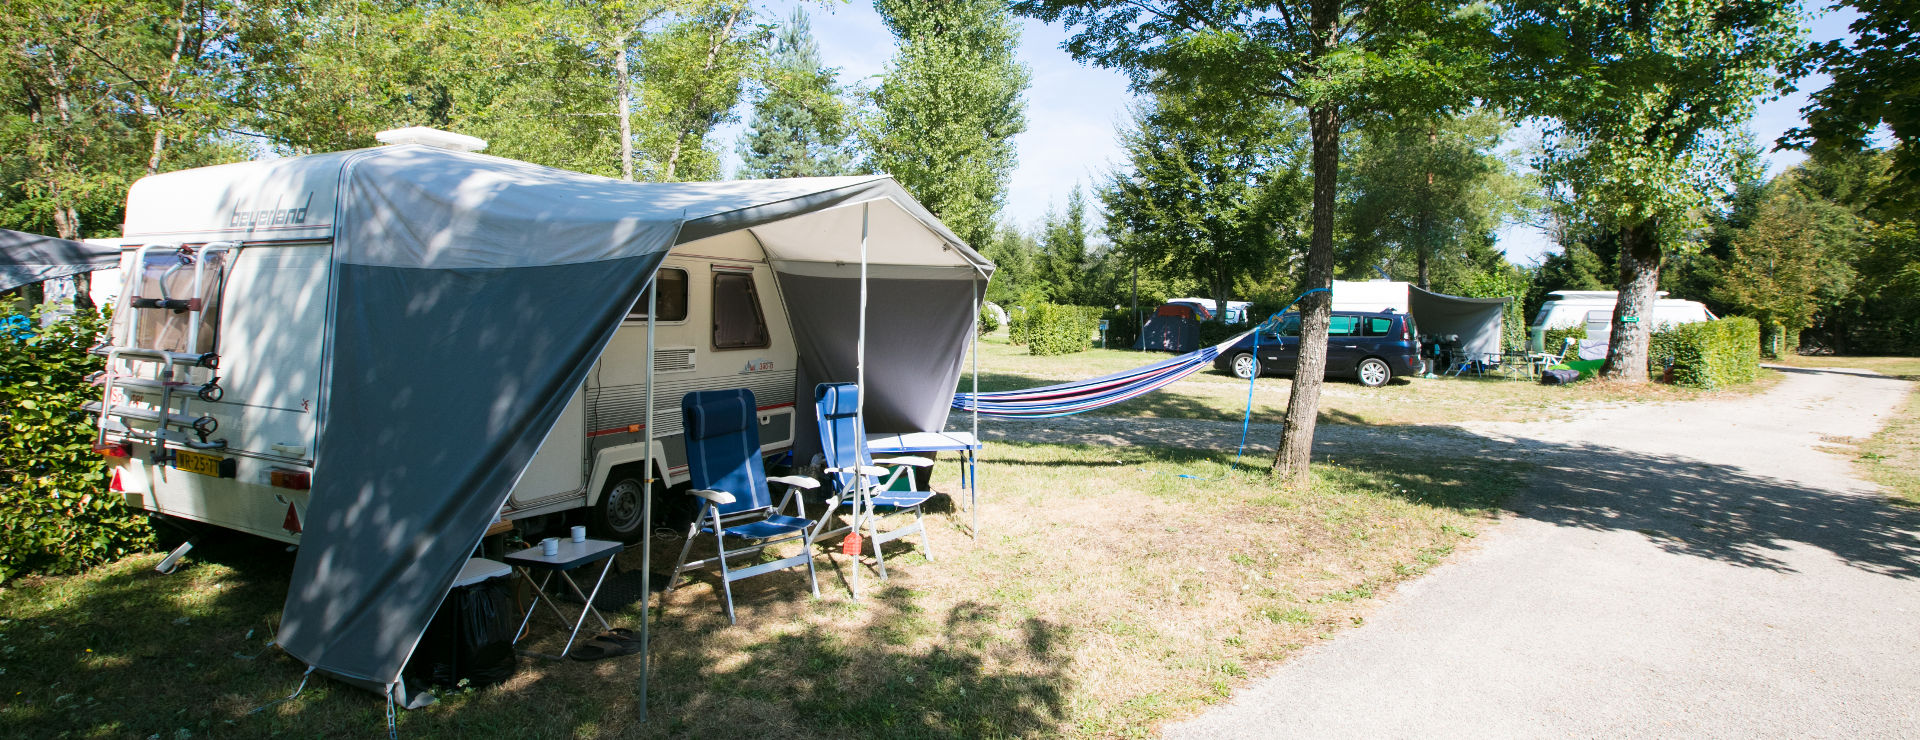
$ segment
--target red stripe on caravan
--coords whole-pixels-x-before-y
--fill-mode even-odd
[[[625,433],[639,433],[646,426],[637,424],[588,432],[586,436],[590,438],[594,437]],[[795,407],[795,403],[790,402],[757,407],[756,411],[764,411],[774,409]]]

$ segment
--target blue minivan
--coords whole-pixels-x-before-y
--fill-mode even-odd
[[[1380,387],[1397,375],[1418,375],[1424,368],[1418,332],[1411,315],[1397,312],[1368,312],[1334,311],[1331,317],[1325,373],[1327,377],[1350,375],[1367,387]],[[1250,333],[1222,352],[1215,362],[1215,368],[1244,379],[1267,373],[1292,375],[1298,358],[1300,318],[1297,313],[1283,314],[1278,332],[1262,332],[1255,357],[1255,335]]]

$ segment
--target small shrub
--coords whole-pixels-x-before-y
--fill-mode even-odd
[[[1098,310],[1093,308],[1039,303],[1027,307],[1025,314],[1014,319],[1014,332],[1021,335],[1033,355],[1057,355],[1085,351],[1092,348],[1093,338],[1097,331]]]
[[[1649,348],[1650,371],[1658,376],[1670,362],[1673,382],[1678,385],[1706,389],[1715,389],[1750,382],[1758,378],[1760,335],[1758,321],[1745,317],[1732,317],[1713,321],[1682,324],[1653,333]]]
[[[1135,313],[1130,309],[1106,310],[1101,317],[1110,323],[1106,336],[1107,348],[1131,348],[1139,337],[1139,329]],[[1142,308],[1142,313],[1147,312],[1151,309]]]
[[[103,360],[89,353],[108,325],[104,317],[92,311],[85,311],[35,333],[0,332],[0,583],[23,573],[70,573],[152,547],[155,538],[145,515],[125,507],[122,496],[107,493],[104,460],[92,450],[94,424],[82,406],[98,397],[86,378],[103,367]]]
[[[997,314],[988,307],[983,305],[980,310],[979,323],[979,330],[981,334],[989,334],[996,331],[1000,328],[999,320]]]

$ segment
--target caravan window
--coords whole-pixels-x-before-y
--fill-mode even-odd
[[[715,272],[713,286],[713,348],[717,350],[728,349],[763,348],[770,346],[769,335],[751,272]]]
[[[659,313],[657,320],[661,322],[677,322],[686,320],[688,313],[688,277],[686,271],[678,268],[660,268],[653,284],[644,289],[626,317],[629,321],[644,321],[647,317],[648,293],[657,285],[661,290],[657,305]]]
[[[144,265],[139,266],[117,308],[121,315],[138,314],[137,336],[125,339],[136,347],[182,353],[199,354],[216,351],[223,290],[229,265],[230,252],[217,251],[183,259],[178,253],[159,253],[147,255]],[[200,300],[204,308],[199,315],[199,328],[197,346],[188,347],[193,315],[188,311],[163,308],[136,308],[131,305],[136,298],[157,299],[164,295],[175,299],[184,298]],[[196,260],[202,263],[197,296],[195,292]],[[115,321],[123,331],[123,322]]]

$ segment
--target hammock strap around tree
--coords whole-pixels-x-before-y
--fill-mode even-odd
[[[1087,380],[1028,389],[977,393],[955,393],[953,408],[993,417],[1040,418],[1067,416],[1130,400],[1163,387],[1208,367],[1227,349],[1247,335],[1263,329],[1271,330],[1278,326],[1283,309],[1258,325],[1221,343],[1138,368]],[[1308,290],[1288,304],[1288,309],[1308,295],[1327,289]]]

